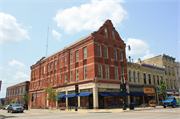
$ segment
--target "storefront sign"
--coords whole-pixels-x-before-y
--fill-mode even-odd
[[[155,92],[154,88],[146,87],[144,87],[144,92],[145,94],[149,94],[150,96],[150,93],[152,97],[153,96]]]

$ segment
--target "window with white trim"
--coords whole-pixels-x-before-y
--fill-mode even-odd
[[[56,76],[54,76],[54,85],[56,85]]]
[[[76,51],[76,62],[80,61],[79,60],[79,53],[80,52]]]
[[[77,68],[76,73],[76,81],[80,80],[79,79],[79,70]]]
[[[53,62],[51,62],[51,70],[53,70]]]
[[[138,77],[138,83],[140,83],[140,73],[139,72],[137,73]]]
[[[97,49],[98,57],[101,57],[101,46],[99,45],[97,45]]]
[[[106,79],[109,79],[109,67],[105,67],[105,73]]]
[[[65,67],[67,64],[67,56],[65,56]]]
[[[117,51],[118,50],[114,49],[114,59],[117,60]]]
[[[74,81],[73,80],[73,71],[71,71],[70,74],[70,82]]]
[[[131,77],[131,70],[129,70],[129,82],[131,83],[132,82]]]
[[[73,53],[71,53],[70,56],[70,62],[72,65],[73,61]]]
[[[102,78],[102,66],[99,65],[98,68],[98,78]]]
[[[133,73],[134,83],[136,83],[136,72],[134,71]]]
[[[123,61],[123,58],[122,51],[119,51],[120,61]]]
[[[84,79],[87,79],[87,67],[84,67]]]
[[[115,68],[115,79],[118,79],[118,68]]]
[[[84,51],[84,59],[87,59],[87,48],[85,46]]]
[[[55,59],[55,71],[57,66],[57,61]]]
[[[105,36],[108,37],[108,32],[106,28],[105,29]]]
[[[108,58],[108,47],[105,46],[104,49],[104,57],[107,58]]]

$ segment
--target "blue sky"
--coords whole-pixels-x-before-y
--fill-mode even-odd
[[[0,3],[0,66],[0,78],[3,82],[0,94],[0,98],[5,97],[6,87],[19,83],[23,81],[30,80],[30,66],[36,63],[41,57],[46,56],[47,32],[49,26],[48,55],[49,55],[61,49],[86,35],[87,35],[98,29],[107,19],[110,19],[114,25],[120,36],[125,42],[127,45],[131,45],[131,52],[127,51],[127,57],[131,56],[135,61],[139,58],[144,59],[159,55],[164,53],[176,58],[176,61],[180,61],[180,40],[179,33],[180,23],[179,25],[180,18],[179,14],[180,8],[180,1],[176,0],[162,1],[149,0],[144,1],[140,0],[139,1],[103,0],[63,0],[22,0],[1,0]]]

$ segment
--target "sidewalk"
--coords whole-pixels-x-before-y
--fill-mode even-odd
[[[77,113],[120,113],[130,111],[134,111],[138,110],[138,111],[142,110],[146,110],[159,109],[164,107],[162,106],[156,106],[155,108],[153,107],[135,107],[134,110],[130,110],[129,108],[126,108],[126,110],[121,109],[123,108],[108,109],[78,109]],[[67,110],[69,109],[63,110],[57,109],[49,110],[51,109],[29,109],[33,111],[34,110],[34,111],[37,110],[49,111],[53,111],[68,112],[76,112],[75,109]]]

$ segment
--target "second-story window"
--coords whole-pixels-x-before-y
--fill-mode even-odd
[[[159,85],[159,76],[157,74],[157,85]]]
[[[140,73],[139,72],[137,73],[138,77],[138,83],[140,83]]]
[[[146,75],[147,74],[143,73],[144,84],[146,84]]]
[[[55,59],[55,71],[57,67],[57,61]]]
[[[87,67],[84,67],[84,79],[87,79]]]
[[[172,66],[172,73],[174,77],[174,71]]]
[[[134,71],[133,73],[134,83],[136,83],[136,72]]]
[[[168,89],[170,88],[167,86],[169,86],[168,83],[168,79],[166,79],[167,90]]]
[[[80,80],[79,79],[79,70],[77,68],[76,73],[76,81]]]
[[[149,73],[148,76],[149,84],[151,84],[151,77]]]
[[[114,59],[117,60],[117,50],[114,49]]]
[[[120,61],[123,61],[122,51],[119,51]]]
[[[106,28],[105,29],[105,36],[108,37],[108,32]]]
[[[65,67],[67,64],[67,56],[65,56]]]
[[[70,62],[72,65],[73,61],[73,53],[71,53],[70,56]]]
[[[73,80],[73,71],[71,71],[70,74],[70,82],[74,81]]]
[[[115,35],[114,31],[112,31],[112,35],[113,39],[115,39]]]
[[[98,66],[98,78],[102,78],[102,66]]]
[[[101,57],[101,46],[99,45],[97,45],[97,49],[98,57]]]
[[[54,76],[54,85],[56,85],[56,76]]]
[[[62,59],[61,57],[61,62],[60,60],[61,64],[60,65],[62,69]]]
[[[85,46],[84,51],[84,59],[87,59],[87,48]]]
[[[170,71],[170,67],[168,66],[169,75],[171,75]]]
[[[79,62],[79,53],[80,52],[76,51],[76,62]]]
[[[131,70],[129,70],[129,82],[132,82],[131,77]]]
[[[104,57],[107,58],[108,58],[108,48],[106,47],[104,47]]]
[[[109,67],[105,67],[105,73],[106,79],[109,79]]]
[[[155,75],[153,75],[154,85],[156,84],[155,79]]]
[[[115,68],[115,79],[118,79],[118,68]]]

